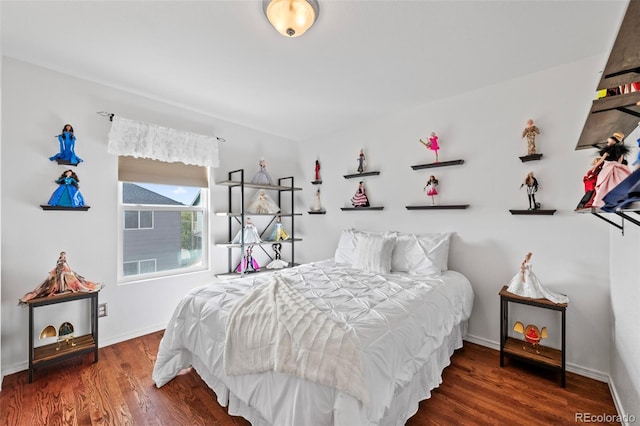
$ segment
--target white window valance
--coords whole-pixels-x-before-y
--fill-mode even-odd
[[[120,156],[130,156],[140,158],[147,158],[167,162],[181,162],[185,164],[212,167],[219,167],[218,140],[212,136],[208,136],[128,119],[121,117],[113,116],[111,129],[108,136],[108,152]]]

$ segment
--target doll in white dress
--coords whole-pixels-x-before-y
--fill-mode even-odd
[[[258,232],[250,217],[247,217],[245,221],[244,232],[244,243],[246,244],[261,243],[262,241]],[[231,243],[236,244],[242,244],[242,230],[239,230],[231,242]]]
[[[521,264],[520,270],[512,279],[509,284],[507,291],[519,296],[533,298],[543,298],[551,301],[555,303],[568,303],[568,297],[564,295],[548,290],[542,286],[536,275],[533,273],[530,261],[532,253],[528,252]]]
[[[273,185],[273,180],[272,178],[266,169],[266,165],[264,159],[261,159],[259,163],[259,170],[254,176],[251,182],[256,184]]]
[[[280,210],[279,206],[269,197],[265,190],[261,189],[255,193],[250,202],[247,208],[247,212],[257,214],[273,214],[279,212]]]

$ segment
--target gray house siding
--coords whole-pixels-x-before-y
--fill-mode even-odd
[[[156,268],[158,271],[174,269],[180,267],[181,239],[181,229],[180,224],[181,216],[180,212],[160,212],[156,211],[154,214],[154,225],[153,229],[128,229],[124,230],[124,244],[123,261],[127,262],[151,259],[156,259]]]
[[[161,271],[175,269],[181,267],[181,212],[153,211],[153,228],[149,229],[124,229],[123,240],[123,263],[145,260],[156,260],[156,271]],[[123,202],[128,204],[149,205],[149,211],[153,210],[153,205],[184,205],[181,203],[131,183],[123,183]]]

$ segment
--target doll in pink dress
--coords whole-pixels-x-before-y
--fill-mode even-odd
[[[438,193],[437,187],[439,183],[437,179],[436,179],[434,175],[431,175],[427,183],[424,188],[427,194],[427,196],[430,196],[432,201],[432,205],[435,205],[435,196],[439,194]]]
[[[592,168],[594,171],[601,167],[601,169],[597,176],[595,188],[596,193],[593,199],[592,207],[602,207],[604,203],[603,199],[606,194],[623,180],[631,174],[631,172],[627,165],[625,158],[629,151],[628,147],[623,143],[624,134],[617,132],[607,139],[607,144],[599,152],[600,160],[598,160]]]
[[[431,132],[427,142],[426,142],[421,139],[418,140],[427,148],[435,152],[436,160],[435,162],[437,163],[439,162],[438,157],[439,145],[438,140],[438,136],[434,133],[436,132]]]

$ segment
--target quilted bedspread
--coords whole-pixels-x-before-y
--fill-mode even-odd
[[[290,287],[280,274],[273,274],[268,282],[255,289],[236,304],[231,312],[227,332],[224,357],[225,372],[229,375],[249,374],[273,370],[332,387],[351,395],[366,404],[368,400],[359,348],[353,330],[347,330],[307,300],[302,294]]]
[[[180,301],[167,327],[159,349],[152,379],[159,388],[177,375],[181,370],[195,363],[206,368],[217,384],[222,384],[246,404],[255,407],[268,424],[287,424],[273,404],[274,394],[261,395],[256,391],[261,376],[232,376],[226,374],[223,361],[227,329],[233,307],[256,288],[267,285],[274,276],[278,276],[317,309],[345,330],[352,331],[359,351],[369,396],[369,404],[361,406],[368,423],[375,424],[382,418],[395,393],[409,384],[414,376],[427,362],[453,328],[470,317],[473,301],[473,293],[470,283],[463,275],[453,271],[445,271],[442,275],[420,276],[397,273],[387,274],[375,274],[353,268],[327,260],[270,273],[225,280],[217,280],[210,284],[194,289]],[[271,382],[264,392],[273,392],[275,385]],[[334,390],[336,400],[340,399],[340,391]],[[334,408],[328,407],[329,416]],[[206,379],[206,372],[199,372]],[[321,398],[310,397],[314,401]]]

